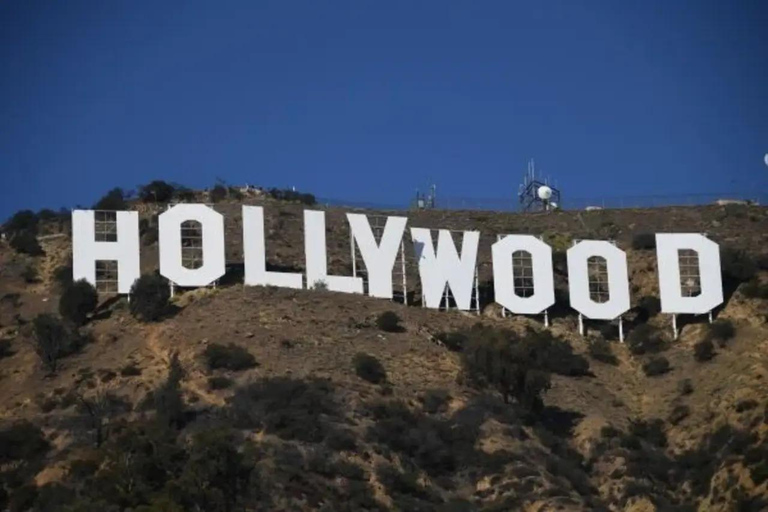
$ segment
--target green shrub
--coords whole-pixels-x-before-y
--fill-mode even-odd
[[[651,233],[639,233],[633,236],[632,243],[632,248],[636,250],[650,250],[656,248],[656,239],[655,234]]]
[[[618,358],[613,354],[611,345],[608,341],[601,339],[596,339],[589,343],[588,354],[594,359],[601,362],[612,365],[618,365]]]
[[[22,231],[11,235],[9,242],[11,246],[16,252],[33,256],[40,256],[45,254],[37,239],[36,234],[30,231]]]
[[[466,333],[456,331],[454,332],[441,332],[436,334],[435,338],[451,351],[461,352],[468,340]]]
[[[643,365],[643,370],[646,376],[658,376],[666,373],[670,371],[671,367],[669,361],[665,357],[661,356],[655,356],[650,359],[645,363]]]
[[[731,339],[735,334],[735,329],[732,321],[725,319],[718,319],[708,325],[708,334],[712,339],[716,340],[721,347],[725,345],[727,341]]]
[[[108,192],[95,204],[94,209],[97,210],[114,211],[127,210],[128,206],[126,200],[126,192],[121,188],[117,187],[112,189]]]
[[[696,361],[701,362],[705,362],[711,360],[715,355],[714,346],[712,342],[708,338],[698,342],[694,346],[694,357]]]
[[[203,353],[203,357],[206,361],[207,365],[210,370],[221,369],[225,369],[233,371],[240,371],[256,367],[257,363],[253,355],[247,350],[233,343],[225,345],[216,343],[212,343],[206,347]]]
[[[377,358],[371,355],[363,353],[359,353],[354,356],[353,361],[356,373],[359,377],[369,382],[376,384],[386,381],[387,377],[386,370]]]
[[[142,371],[133,361],[125,366],[120,370],[120,375],[124,377],[137,376],[141,375]]]
[[[752,280],[742,285],[740,289],[743,295],[748,298],[757,299],[768,299],[768,284],[761,283],[756,279],[752,279]]]
[[[738,283],[746,282],[753,278],[757,270],[757,266],[754,260],[743,250],[730,247],[723,247],[721,250],[721,270],[723,277],[727,280]]]
[[[667,349],[667,345],[659,331],[649,324],[642,324],[631,331],[627,337],[626,342],[631,353],[635,355],[641,355],[649,353],[657,353]]]
[[[89,314],[94,312],[98,304],[98,295],[97,291],[90,283],[83,279],[75,282],[64,289],[59,301],[59,312],[62,317],[72,322],[74,325],[79,326],[84,324]]]
[[[130,295],[131,298],[129,308],[132,315],[142,321],[147,322],[158,321],[167,311],[169,306],[170,290],[168,283],[163,277],[156,273],[154,274],[145,274],[135,281],[131,288]]]
[[[68,329],[61,320],[52,315],[43,313],[37,316],[33,321],[33,339],[35,352],[51,373],[56,372],[60,359],[76,352],[84,345],[86,339],[78,333]]]
[[[404,330],[400,323],[401,319],[395,312],[391,311],[386,311],[377,316],[376,324],[379,329],[383,331],[392,333],[397,332],[401,332]]]
[[[673,425],[677,425],[690,415],[690,409],[686,404],[681,404],[674,407],[670,414],[668,419],[669,423]]]
[[[175,187],[172,185],[161,180],[155,180],[146,185],[139,187],[138,195],[141,200],[146,203],[152,202],[157,203],[163,203],[168,202],[173,198],[175,191]]]
[[[209,389],[213,390],[217,390],[228,389],[234,384],[233,380],[225,376],[213,376],[208,378],[208,385]]]
[[[219,202],[227,198],[227,190],[224,186],[220,185],[216,185],[210,190],[209,195],[210,201],[214,203]]]
[[[44,455],[51,448],[40,428],[25,420],[23,420],[0,428],[0,464],[5,464],[14,461],[24,461],[28,463],[35,459]]]

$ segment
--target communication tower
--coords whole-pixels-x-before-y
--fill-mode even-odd
[[[558,188],[552,185],[548,177],[537,177],[533,158],[528,163],[528,167],[523,181],[519,186],[518,196],[521,209],[526,212],[547,211],[555,210],[561,208],[561,194]]]
[[[436,185],[432,184],[429,188],[429,193],[421,193],[417,188],[415,199],[411,208],[419,210],[434,209],[436,206]]]

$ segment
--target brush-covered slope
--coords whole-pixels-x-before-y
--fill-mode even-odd
[[[69,236],[42,238],[44,255],[29,257],[0,244],[0,506],[10,510],[122,510],[148,511],[331,510],[501,510],[762,510],[768,506],[768,325],[768,300],[760,297],[768,274],[759,266],[768,236],[768,210],[757,207],[707,207],[524,215],[435,211],[407,214],[411,226],[481,230],[480,279],[484,289],[482,315],[434,310],[330,292],[241,286],[238,275],[241,250],[238,204],[216,204],[227,216],[227,252],[232,274],[218,288],[182,292],[159,322],[135,320],[125,299],[101,298],[99,308],[78,331],[84,343],[58,362],[55,373],[43,364],[34,341],[35,317],[58,311],[62,269],[68,264]],[[614,327],[590,322],[587,338],[578,336],[575,314],[561,301],[552,312],[552,328],[545,330],[539,318],[501,317],[490,300],[490,244],[502,233],[539,233],[560,252],[576,238],[614,239],[628,254],[634,308],[627,316],[628,343],[619,344]],[[635,235],[647,232],[705,232],[722,245],[727,297],[713,329],[704,318],[686,319],[679,340],[670,340],[670,317],[658,314],[650,297],[658,296],[654,251],[631,248]],[[255,202],[266,205],[268,261],[277,268],[303,269],[302,206],[275,201]],[[534,390],[506,397],[472,371],[472,350],[498,339],[513,347],[526,347],[523,389]],[[351,266],[343,209],[328,209],[329,262],[332,272],[349,273]],[[155,267],[157,247],[148,221],[141,263],[146,272]],[[558,298],[567,296],[565,269],[556,263]],[[418,301],[418,275],[409,260],[409,289]],[[142,205],[142,217],[149,219],[163,208]],[[390,310],[400,319],[393,326],[380,318]],[[550,384],[536,388],[539,377]]]

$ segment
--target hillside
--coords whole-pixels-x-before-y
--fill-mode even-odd
[[[410,226],[482,231],[478,264],[482,313],[434,310],[334,292],[242,286],[241,203],[265,205],[268,262],[274,269],[304,269],[302,204],[257,197],[214,204],[225,215],[228,274],[216,288],[180,292],[160,322],[142,322],[133,317],[125,298],[100,297],[99,308],[78,331],[87,341],[50,372],[35,353],[34,319],[41,313],[57,313],[71,251],[66,222],[42,222],[39,233],[44,255],[26,256],[0,241],[0,507],[8,510],[263,511],[323,510],[482,511],[610,510],[615,511],[720,510],[768,510],[768,313],[767,284],[768,207],[720,206],[532,214],[445,211],[365,212],[408,216]],[[705,318],[682,318],[681,338],[671,341],[670,318],[652,307],[658,293],[654,250],[632,248],[636,234],[661,232],[701,232],[721,244],[727,301],[716,312],[717,326],[733,326],[733,334],[710,326]],[[567,305],[567,275],[558,255],[578,238],[612,239],[628,253],[633,310],[627,315],[628,344],[618,343],[615,325],[589,321],[587,338],[578,335],[576,315]],[[502,317],[493,303],[490,248],[498,233],[540,234],[556,251],[557,304],[547,331],[540,318]],[[515,344],[545,345],[537,363],[551,381],[540,405],[521,394],[510,401],[469,374],[467,350],[498,336]],[[312,206],[326,210],[329,272],[351,274],[346,209]],[[148,273],[158,266],[154,216],[165,206],[134,203],[144,221],[141,271]],[[420,300],[411,246],[407,244],[410,303]],[[714,357],[693,357],[702,341],[713,342]],[[643,365],[664,357],[670,366],[654,375]],[[401,319],[396,329],[385,326],[378,319],[389,310]]]

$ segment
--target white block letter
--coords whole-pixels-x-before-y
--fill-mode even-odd
[[[263,208],[259,206],[244,206],[242,208],[243,230],[243,247],[245,272],[244,283],[249,286],[266,285],[298,289],[302,289],[302,275],[298,273],[273,272],[266,270],[266,257]]]
[[[140,277],[139,212],[117,211],[116,216],[117,242],[95,241],[95,212],[91,210],[76,210],[72,212],[73,280],[79,280],[84,279],[95,286],[96,282],[95,261],[100,260],[110,260],[117,261],[118,275],[118,294],[128,294],[134,281]]]
[[[224,220],[222,215],[205,205],[201,204],[179,204],[170,208],[159,216],[159,239],[160,273],[165,277],[177,285],[187,287],[195,287],[206,286],[225,274],[225,257]],[[195,221],[200,223],[202,227],[202,241],[203,263],[201,267],[196,269],[190,269],[182,266],[182,241],[181,224],[187,221]]]
[[[551,247],[534,236],[528,235],[508,235],[492,245],[492,253],[495,301],[513,313],[522,314],[539,314],[554,304],[555,300],[554,289],[554,279]],[[527,251],[531,256],[534,292],[530,297],[522,297],[516,294],[514,284],[515,278],[512,257],[516,251]]]
[[[628,273],[625,253],[611,243],[604,241],[583,241],[570,248],[567,252],[567,261],[570,299],[571,307],[588,318],[610,320],[617,318],[629,309],[630,305]],[[591,299],[589,285],[588,259],[594,256],[598,256],[606,259],[609,300],[603,303],[599,303]]]
[[[700,234],[656,234],[656,240],[660,295],[662,312],[674,314],[686,313],[693,314],[702,314],[710,311],[723,302],[723,294],[719,245]],[[682,297],[679,261],[679,250],[694,250],[698,255],[701,294],[693,297]]]
[[[348,213],[347,218],[351,228],[351,232],[359,248],[368,273],[368,294],[375,297],[391,299],[393,295],[392,286],[392,272],[407,221],[405,217],[388,216],[381,240],[381,244],[377,244],[366,215]]]
[[[439,230],[437,254],[435,254],[430,230],[425,228],[411,228],[412,237],[416,254],[419,264],[419,270],[424,304],[430,308],[439,308],[446,285],[450,288],[459,309],[464,310],[471,310],[471,297],[475,273],[475,268],[479,237],[479,231],[463,231],[461,258],[457,253],[451,234],[448,230]]]
[[[307,282],[309,288],[314,288],[316,282],[324,282],[329,290],[350,293],[363,293],[363,283],[361,278],[349,276],[336,276],[327,274],[327,263],[325,221],[325,212],[320,211],[304,210],[305,251]]]

